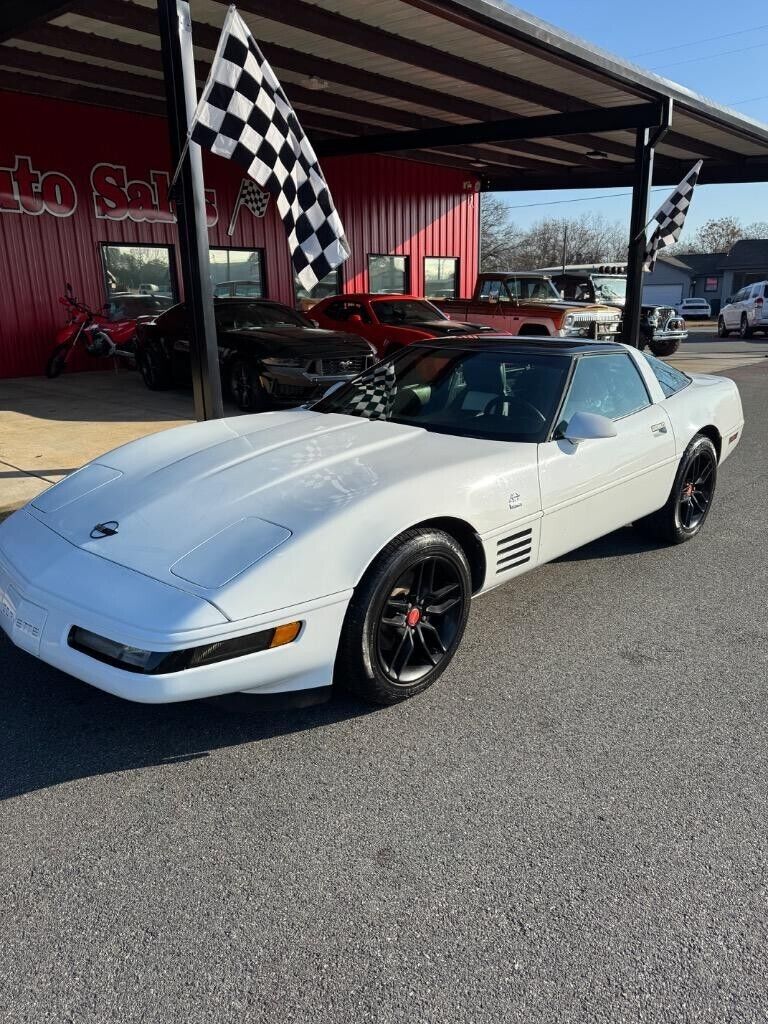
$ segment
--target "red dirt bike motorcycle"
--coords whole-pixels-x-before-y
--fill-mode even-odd
[[[113,357],[127,360],[131,367],[135,368],[136,319],[110,320],[103,312],[97,313],[75,298],[71,285],[67,283],[65,287],[65,295],[58,300],[68,309],[67,323],[56,333],[55,346],[45,366],[46,377],[57,378],[63,371],[78,344],[82,346],[90,357]]]

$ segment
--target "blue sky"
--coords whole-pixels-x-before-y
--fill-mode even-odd
[[[639,4],[621,0],[511,0],[525,10],[646,69],[654,71],[749,116],[768,123],[768,7],[763,0],[673,0],[645,0]],[[524,227],[546,216],[577,216],[584,212],[601,213],[611,220],[629,221],[629,199],[625,197],[569,202],[562,201],[622,192],[622,188],[601,192],[560,191],[505,193],[513,222]],[[683,235],[688,236],[707,219],[731,214],[745,222],[768,219],[768,183],[700,186],[696,192]],[[661,201],[667,188],[651,199]]]

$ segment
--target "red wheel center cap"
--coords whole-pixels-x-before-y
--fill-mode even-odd
[[[406,617],[406,622],[409,627],[413,628],[418,624],[421,618],[421,611],[416,607],[412,607],[409,611]]]

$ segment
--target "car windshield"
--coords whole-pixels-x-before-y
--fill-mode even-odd
[[[217,325],[221,330],[236,330],[281,327],[285,326],[310,328],[314,325],[301,314],[284,305],[254,302],[237,302],[223,301],[215,310]]]
[[[566,356],[523,351],[510,352],[499,349],[472,350],[412,345],[390,359],[380,363],[353,381],[323,398],[312,407],[316,412],[341,414],[416,426],[426,430],[460,436],[510,441],[539,442],[546,438],[561,396],[570,361]]]
[[[624,304],[626,299],[627,282],[625,277],[617,276],[594,276],[592,279],[595,291],[595,297],[597,301]]]
[[[377,318],[382,323],[395,326],[447,318],[440,310],[427,301],[406,299],[373,300],[372,305]]]

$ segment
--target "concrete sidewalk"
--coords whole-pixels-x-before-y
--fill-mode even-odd
[[[38,377],[0,380],[0,513],[15,509],[75,469],[104,452],[135,439],[170,427],[193,421],[191,392],[148,392],[137,372],[123,371],[118,374],[111,372],[86,372],[63,376],[55,380]]]

